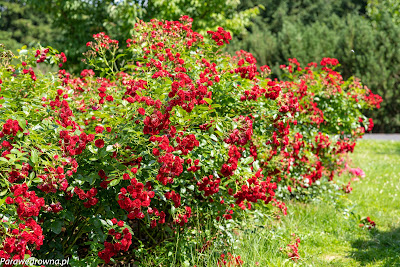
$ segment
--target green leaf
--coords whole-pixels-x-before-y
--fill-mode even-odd
[[[7,194],[8,190],[9,189],[6,189],[0,192],[0,196],[3,196]]]
[[[127,54],[120,54],[116,56],[115,59],[116,60],[121,57],[125,56]]]
[[[36,150],[32,150],[31,153],[31,157],[30,159],[35,165],[38,161],[38,154]]]
[[[213,134],[211,134],[210,137],[211,139],[217,142],[218,142],[218,138]]]
[[[67,219],[68,221],[73,222],[75,218],[72,212],[68,210],[65,210],[64,215],[63,213],[63,218]]]
[[[24,131],[26,127],[26,120],[23,118],[17,118],[17,120],[19,124],[20,128],[21,127]]]
[[[114,147],[112,146],[114,145],[109,145],[106,147],[106,151],[109,152],[115,151]]]
[[[212,99],[208,98],[203,98],[203,100],[207,102],[209,104],[213,103],[212,102]]]
[[[260,169],[259,163],[258,160],[253,162],[253,166],[254,170],[256,170]]]
[[[115,179],[111,181],[109,185],[112,187],[118,185],[122,179],[120,178],[116,179]]]
[[[8,159],[4,158],[5,157],[0,157],[0,165],[3,161],[3,163],[8,163]]]
[[[98,149],[91,145],[89,145],[88,148],[91,153],[96,154],[97,154],[98,150]]]
[[[194,185],[189,185],[187,188],[190,190],[194,191],[195,188]]]
[[[219,135],[221,137],[225,136],[223,134],[223,133],[217,130],[214,132]]]
[[[56,220],[51,223],[50,228],[55,234],[57,234],[61,233],[61,230],[63,225],[63,221],[61,220]]]
[[[0,207],[3,205],[7,197],[6,195],[4,198],[0,199]]]
[[[175,214],[176,208],[173,206],[172,205],[170,210],[171,214]]]
[[[217,125],[216,123],[216,129],[221,132],[223,132],[223,129],[222,131],[221,126],[219,122]]]
[[[34,183],[40,183],[44,181],[40,178],[36,178],[31,181]]]
[[[250,156],[251,157],[248,157],[243,160],[242,159],[242,164],[247,165],[253,162],[254,158]]]

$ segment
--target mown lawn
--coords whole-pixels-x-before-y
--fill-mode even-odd
[[[360,140],[352,157],[352,167],[359,167],[364,170],[366,177],[357,182],[352,183],[353,191],[334,200],[329,197],[308,204],[298,203],[288,203],[288,215],[282,218],[281,222],[270,227],[264,222],[248,219],[244,224],[246,230],[239,232],[237,243],[233,249],[236,255],[240,255],[244,261],[244,266],[290,266],[294,265],[313,266],[400,266],[400,142],[384,141]],[[296,234],[301,240],[299,251],[301,258],[296,264],[278,249],[289,244],[292,232]],[[359,218],[367,216],[377,223],[376,229],[368,230],[359,227]],[[340,176],[339,181],[346,178]]]

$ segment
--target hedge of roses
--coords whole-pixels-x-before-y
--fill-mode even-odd
[[[356,79],[344,80],[334,69],[340,63],[335,59],[325,58],[320,62],[301,66],[295,58],[280,67],[288,72],[286,81],[271,80],[269,66],[256,67],[256,59],[249,53],[240,50],[235,56],[226,55],[220,50],[232,37],[223,28],[208,32],[211,38],[207,40],[191,29],[191,19],[185,16],[179,21],[139,21],[135,27],[135,34],[122,45],[103,33],[96,34],[88,44],[85,59],[88,66],[79,77],[74,77],[61,68],[67,57],[53,48],[22,49],[16,57],[2,47],[0,71],[0,196],[0,258],[18,259],[30,256],[40,258],[61,258],[72,256],[74,264],[83,266],[114,262],[121,258],[135,260],[177,234],[182,233],[207,219],[218,223],[235,219],[243,210],[255,208],[254,203],[273,206],[285,212],[284,199],[309,195],[309,189],[317,187],[321,180],[331,180],[345,165],[343,158],[354,149],[357,139],[373,128],[373,122],[362,114],[363,109],[378,108],[382,100]],[[60,69],[53,73],[47,65]]]

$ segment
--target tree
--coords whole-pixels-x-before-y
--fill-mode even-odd
[[[373,20],[378,22],[382,20],[385,15],[386,14],[396,25],[400,25],[400,2],[396,0],[369,0],[368,3],[367,8],[367,12],[370,18]]]
[[[31,46],[40,43],[43,45],[48,45],[52,43],[55,37],[55,32],[52,27],[50,19],[48,16],[40,14],[31,10],[29,6],[20,1],[0,0],[0,43],[4,44],[9,49],[15,52],[24,45]]]
[[[154,18],[170,20],[177,20],[183,15],[187,15],[194,19],[193,25],[193,29],[204,34],[207,30],[222,27],[236,34],[242,33],[246,27],[251,26],[251,18],[254,18],[259,12],[258,5],[238,10],[241,1],[219,0],[208,1],[198,0],[173,0],[169,1],[161,0],[151,0],[146,2],[146,4],[142,3],[142,6],[145,11],[144,19],[147,20]]]
[[[220,0],[211,1],[193,0],[173,0],[169,1],[161,0],[152,0],[148,1],[138,0],[62,0],[51,0],[47,1],[37,0],[25,0],[28,5],[41,12],[48,13],[51,17],[53,21],[52,25],[60,31],[54,46],[66,47],[66,52],[68,59],[66,67],[76,70],[85,48],[82,44],[85,44],[90,39],[93,34],[100,32],[105,32],[119,41],[123,41],[130,37],[133,31],[133,28],[138,19],[149,20],[153,18],[172,20],[177,20],[183,15],[187,15],[194,19],[193,30],[198,30],[204,34],[208,30],[221,26],[234,33],[239,33],[252,23],[250,19],[258,14],[258,8],[254,7],[236,12],[240,1]]]

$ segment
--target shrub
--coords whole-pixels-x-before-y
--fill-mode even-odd
[[[24,258],[26,254],[41,258],[62,258],[70,255],[75,266],[96,266],[102,262],[140,260],[151,252],[162,253],[173,247],[181,262],[187,259],[184,248],[201,250],[206,245],[190,241],[191,232],[199,232],[207,221],[216,226],[240,217],[241,211],[253,208],[255,203],[269,204],[285,212],[285,205],[281,200],[290,197],[304,197],[310,188],[318,187],[318,180],[331,180],[344,164],[342,157],[353,150],[357,139],[374,124],[361,114],[362,110],[380,105],[380,97],[373,94],[356,79],[344,80],[334,69],[338,64],[336,59],[324,58],[319,65],[314,62],[303,68],[295,58],[281,68],[288,73],[288,81],[269,80],[269,66],[256,67],[256,59],[249,53],[240,50],[235,56],[224,55],[220,48],[231,40],[230,34],[220,27],[216,32],[209,31],[212,41],[204,41],[202,36],[191,29],[191,19],[184,15],[180,21],[140,21],[135,26],[135,33],[124,48],[104,33],[94,34],[94,40],[87,43],[86,62],[92,69],[83,70],[80,77],[74,77],[61,68],[57,73],[39,71],[39,66],[46,64],[62,65],[66,60],[65,55],[50,47],[33,50],[21,50],[15,60],[20,63],[10,64],[10,52],[2,51],[0,104],[1,146],[0,169],[2,190],[0,256],[4,258]],[[170,241],[176,234],[188,239],[180,253]]]

